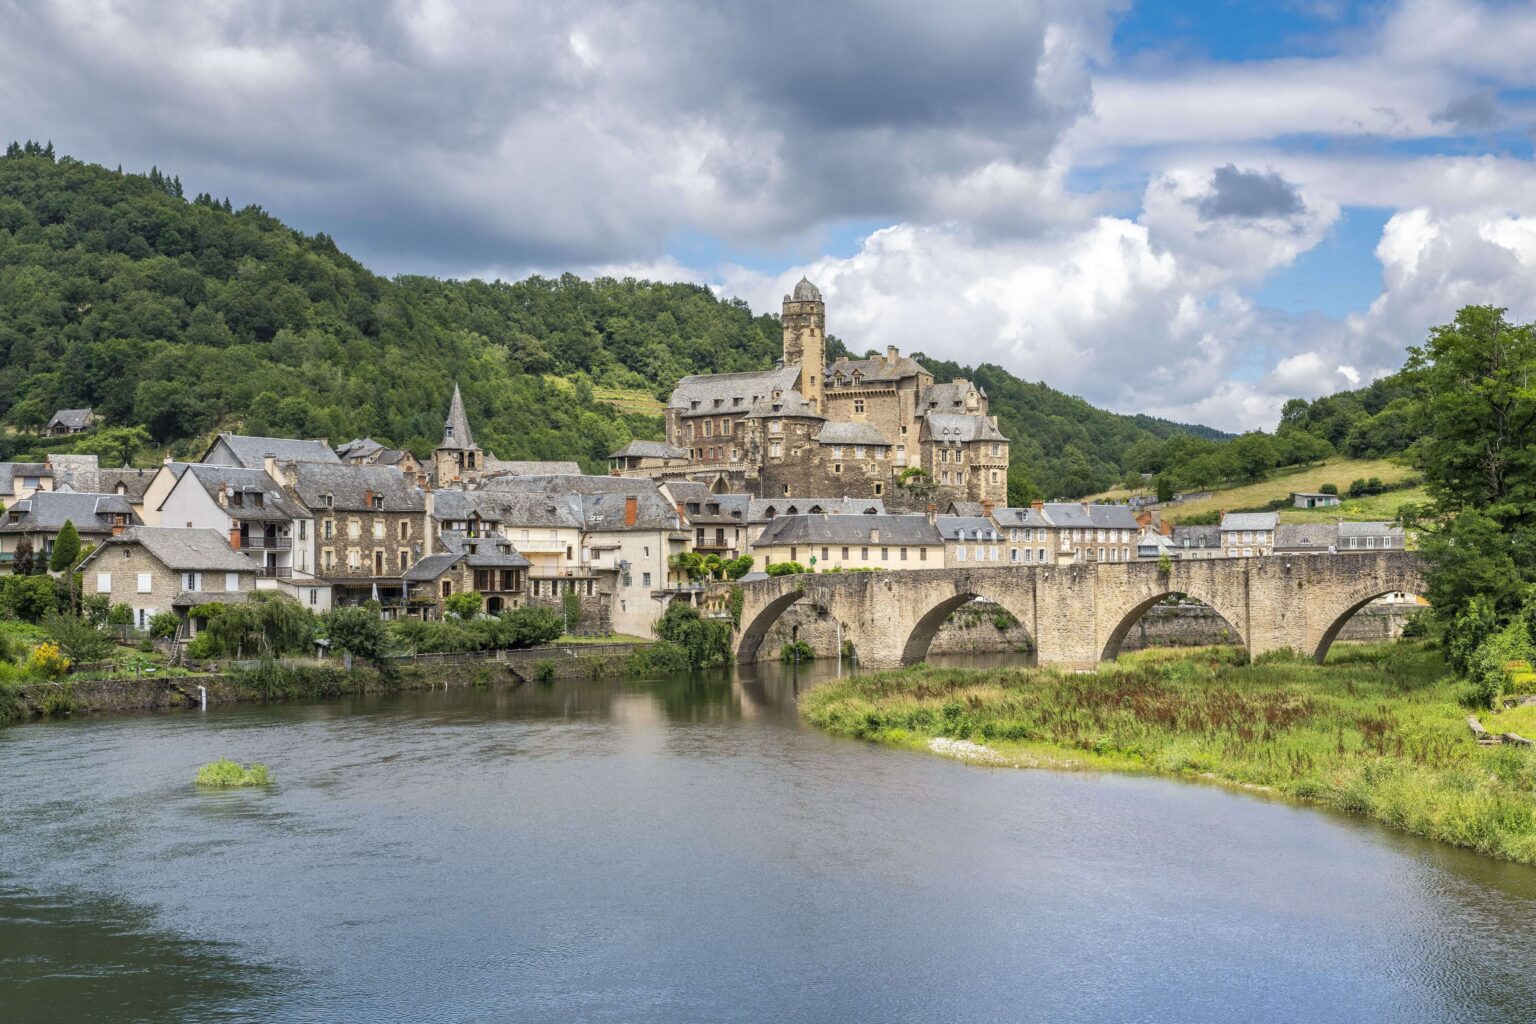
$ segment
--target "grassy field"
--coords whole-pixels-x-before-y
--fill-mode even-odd
[[[1171,504],[1165,507],[1165,515],[1175,521],[1208,513],[1261,507],[1274,500],[1287,499],[1292,492],[1316,493],[1324,484],[1333,483],[1342,495],[1354,480],[1376,477],[1386,484],[1398,483],[1417,475],[1411,468],[1385,459],[1354,459],[1335,457],[1313,466],[1279,472],[1263,482],[1228,487],[1214,490],[1211,497]],[[1373,502],[1368,515],[1363,505],[1357,515],[1343,509],[1317,510],[1331,512],[1333,518],[1368,519],[1392,519],[1399,503],[1416,499],[1408,496],[1415,492],[1406,490],[1360,500]],[[1087,500],[1123,501],[1133,493],[1117,487]],[[1303,516],[1302,522],[1315,513],[1295,509]]]
[[[1242,649],[1154,650],[1126,656],[1086,676],[1025,669],[937,669],[925,666],[825,683],[800,699],[801,715],[831,733],[946,754],[983,765],[1150,773],[1219,783],[1372,818],[1410,832],[1522,863],[1536,863],[1536,750],[1511,746],[1481,747],[1472,740],[1459,699],[1461,688],[1435,652],[1410,643],[1337,646],[1326,666],[1284,659],[1242,666]]]
[[[1351,521],[1390,521],[1394,519],[1400,506],[1409,503],[1423,504],[1429,502],[1429,495],[1423,487],[1414,487],[1356,499],[1345,499],[1340,506],[1334,508],[1309,510],[1292,508],[1281,510],[1280,521],[1286,523],[1330,522],[1341,519]]]

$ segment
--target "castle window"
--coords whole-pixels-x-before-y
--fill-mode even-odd
[[[864,456],[864,446],[854,446],[854,459],[862,459]]]
[[[782,452],[781,442],[775,441],[770,443],[769,448],[769,455],[773,458],[777,458],[781,456]]]
[[[842,474],[842,463],[833,463],[833,470],[834,474]]]
[[[720,430],[722,434],[730,434],[732,429],[731,421],[727,418],[722,418],[720,422]]]
[[[703,424],[703,433],[705,437],[709,437],[713,436],[713,421],[706,419]]]
[[[775,419],[769,421],[769,433],[782,433],[782,421]]]
[[[873,488],[875,496],[879,496],[883,494],[883,483],[876,482]]]
[[[857,414],[861,414],[865,412],[865,402],[862,398],[854,400],[854,412]]]

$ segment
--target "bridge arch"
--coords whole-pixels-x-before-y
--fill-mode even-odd
[[[740,664],[748,664],[758,661],[762,644],[776,623],[795,605],[816,608],[824,614],[841,622],[844,641],[857,645],[857,641],[848,622],[839,616],[834,601],[812,591],[791,588],[770,600],[752,614],[750,620],[743,623],[735,651],[736,662]]]
[[[957,593],[943,597],[919,615],[907,633],[900,660],[903,665],[915,664],[926,660],[931,645],[939,630],[954,612],[978,599],[988,601],[1009,613],[1029,634],[1032,654],[1035,646],[1031,609],[1015,607],[991,593],[985,587],[966,586],[957,588]]]
[[[1246,622],[1235,611],[1222,607],[1223,602],[1211,595],[1203,594],[1195,590],[1180,590],[1170,585],[1143,596],[1133,604],[1107,618],[1115,624],[1105,636],[1099,651],[1099,662],[1114,661],[1119,655],[1125,639],[1130,632],[1154,606],[1174,596],[1189,598],[1208,608],[1225,622],[1233,633],[1233,642],[1247,647]]]
[[[1322,618],[1323,628],[1311,643],[1309,654],[1317,664],[1324,663],[1329,650],[1346,624],[1367,605],[1378,598],[1394,593],[1421,595],[1425,588],[1422,580],[1416,577],[1405,577],[1394,581],[1387,587],[1378,582],[1368,584],[1357,589],[1344,599],[1342,606],[1334,605]]]

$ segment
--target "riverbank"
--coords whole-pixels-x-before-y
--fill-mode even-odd
[[[1241,648],[1141,652],[1085,676],[1030,669],[948,670],[924,666],[825,683],[800,698],[800,714],[827,732],[929,751],[987,765],[1144,773],[1211,781],[1372,818],[1405,831],[1521,863],[1536,864],[1536,752],[1523,747],[1478,747],[1468,731],[1459,685],[1435,652],[1409,643],[1337,648],[1326,666],[1293,660],[1241,665]]]

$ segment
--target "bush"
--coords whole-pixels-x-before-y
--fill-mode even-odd
[[[196,786],[217,788],[266,786],[275,783],[275,779],[264,764],[255,763],[247,767],[228,759],[222,759],[205,765],[199,769],[196,778]]]
[[[568,589],[562,595],[562,607],[564,618],[563,629],[570,631],[579,628],[583,618],[582,604],[579,595],[573,590]]]
[[[483,595],[479,591],[469,590],[449,595],[444,601],[445,611],[462,620],[468,620],[479,615],[484,605]]]
[[[1319,493],[1322,494],[1337,496],[1339,492],[1336,484],[1330,482],[1322,484],[1319,488]]]
[[[654,627],[655,635],[660,639],[676,645],[684,650],[690,667],[698,668],[731,663],[731,627],[724,622],[703,620],[696,608],[684,603],[672,603]]]
[[[103,629],[73,615],[50,611],[45,615],[42,625],[51,640],[73,665],[98,661],[108,657],[114,646],[113,638]]]
[[[45,679],[56,679],[62,677],[69,669],[71,662],[58,645],[51,641],[45,641],[34,648],[28,660],[27,667],[30,673]]]
[[[768,576],[775,577],[789,575],[804,574],[810,571],[807,567],[796,561],[785,562],[769,564],[766,569]]]
[[[108,611],[107,618],[107,624],[115,626],[132,626],[134,619],[133,609],[127,603],[119,603],[111,606]]]
[[[498,619],[505,627],[499,631],[507,639],[505,646],[514,649],[526,648],[553,641],[563,633],[563,624],[560,616],[548,608],[536,607],[524,607],[503,613]]]
[[[627,658],[625,664],[625,674],[632,676],[652,676],[687,672],[690,668],[688,653],[677,644],[667,641],[660,641],[643,650],[636,651]]]
[[[1473,707],[1492,708],[1509,685],[1510,668],[1522,666],[1528,669],[1536,650],[1523,622],[1516,621],[1483,641],[1470,658],[1466,675],[1470,684],[1465,700]]]
[[[181,625],[180,617],[173,612],[168,611],[155,614],[149,621],[149,632],[152,637],[162,639],[169,639],[174,638]]]
[[[792,642],[783,644],[780,651],[780,661],[788,663],[813,660],[815,656],[815,650],[805,641],[798,639]]]
[[[381,669],[388,664],[387,659],[390,648],[390,636],[377,614],[364,606],[336,607],[321,617],[322,625],[334,651],[343,652],[368,660]],[[214,622],[221,622],[229,616],[222,616]]]
[[[552,682],[555,676],[555,665],[553,661],[548,659],[543,659],[535,663],[533,670],[534,680],[540,683],[547,683]]]
[[[13,575],[0,578],[0,607],[21,620],[34,623],[40,621],[45,613],[58,608],[58,591],[53,579],[47,576],[29,576]]]
[[[205,630],[198,633],[186,648],[186,655],[195,660],[204,661],[219,657],[223,652],[222,647],[214,636],[209,632]]]

